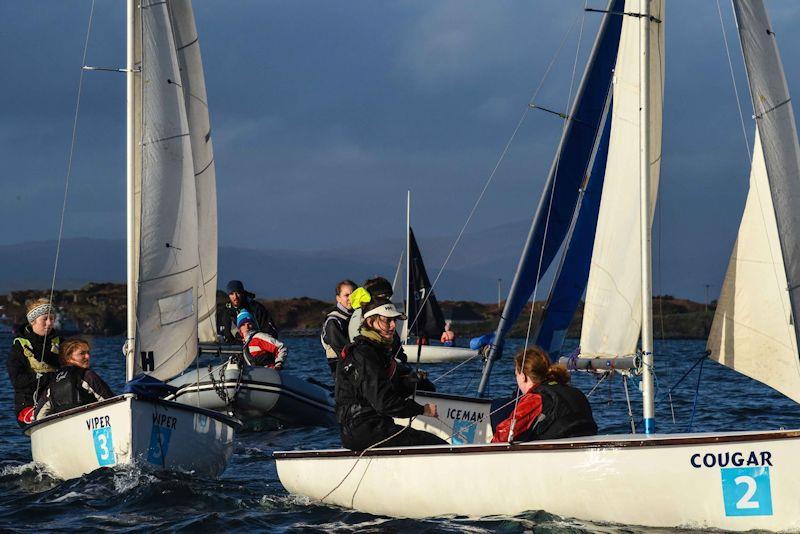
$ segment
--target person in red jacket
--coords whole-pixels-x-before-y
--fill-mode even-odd
[[[444,326],[444,330],[440,338],[441,343],[445,346],[454,346],[455,335],[451,328],[451,321],[446,321]]]
[[[491,442],[529,441],[593,435],[597,434],[597,427],[587,398],[580,390],[569,385],[570,376],[565,367],[551,363],[548,354],[537,346],[517,354],[515,358],[515,372],[517,384],[522,395],[519,399],[512,414],[498,425]]]
[[[286,355],[287,351],[285,345],[274,337],[266,333],[257,330],[255,320],[247,310],[243,310],[238,314],[236,323],[243,340],[244,348],[244,353],[248,361],[255,366],[263,366],[281,370],[285,364]]]

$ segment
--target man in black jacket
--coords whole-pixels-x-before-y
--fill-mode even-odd
[[[243,310],[249,311],[257,323],[256,329],[277,338],[278,331],[269,313],[263,305],[255,300],[255,294],[246,291],[241,281],[233,280],[227,283],[226,290],[229,300],[217,316],[218,334],[222,336],[224,342],[233,343],[242,341],[236,325],[236,317]]]

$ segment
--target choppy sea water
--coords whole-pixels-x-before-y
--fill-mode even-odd
[[[187,531],[258,531],[391,532],[658,532],[654,529],[590,523],[536,511],[514,517],[477,520],[456,519],[402,520],[373,516],[309,502],[286,493],[278,479],[272,452],[277,450],[339,447],[338,429],[297,428],[238,434],[233,460],[221,479],[207,479],[180,473],[159,473],[136,467],[104,469],[71,481],[53,480],[31,463],[29,439],[20,432],[13,415],[13,395],[5,372],[0,387],[0,528],[4,531],[61,531],[104,529],[118,532],[164,530]],[[655,346],[658,387],[656,406],[658,432],[668,432],[800,428],[800,406],[770,389],[708,360],[702,365],[702,379],[698,387],[699,366],[669,395],[681,376],[699,359],[705,345],[700,341],[657,341]],[[601,433],[631,432],[624,383],[617,378],[599,383],[590,376],[576,375],[572,382],[588,393]],[[327,366],[317,338],[286,338],[290,351],[289,370],[299,375],[328,380]],[[124,369],[120,338],[93,338],[92,366],[117,392],[122,389]],[[475,393],[482,363],[476,359],[436,382],[440,391],[462,394]],[[497,363],[488,393],[499,396],[512,394],[514,381],[509,357]],[[641,395],[636,382],[627,384],[633,411],[640,432]],[[425,366],[433,380],[453,368],[453,363]],[[0,354],[5,362],[11,337],[0,333]],[[511,340],[507,353],[520,346],[523,340]]]

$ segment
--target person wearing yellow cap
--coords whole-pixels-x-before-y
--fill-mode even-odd
[[[438,417],[436,404],[421,405],[406,395],[407,389],[397,371],[398,363],[394,358],[393,349],[396,321],[406,319],[388,299],[372,298],[362,306],[363,320],[354,342],[345,347],[343,360],[338,364],[335,390],[337,418],[340,424],[340,432],[343,446],[352,450],[361,450],[375,446],[384,447],[447,444],[444,440],[430,433],[394,424],[393,417],[408,418],[420,416]]]

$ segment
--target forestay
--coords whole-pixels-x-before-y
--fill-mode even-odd
[[[198,337],[201,342],[216,342],[217,240],[217,206],[215,169],[206,89],[199,42],[190,0],[170,0],[168,4],[174,35],[191,143],[197,202],[200,272],[198,291]]]
[[[141,68],[135,107],[142,110],[137,127],[138,140],[134,178],[136,195],[134,221],[138,239],[133,245],[136,258],[134,284],[136,292],[136,330],[134,354],[135,373],[144,372],[162,379],[174,376],[185,369],[197,354],[197,299],[199,272],[196,193],[190,141],[181,80],[167,5],[163,2],[152,0],[141,3],[141,42],[135,48],[138,53],[134,63]]]
[[[631,236],[631,230],[640,228],[640,52],[639,17],[625,15],[623,21],[613,87],[613,106],[608,159],[586,294],[580,347],[582,356],[592,357],[596,356],[613,357],[632,354],[635,350],[641,327],[642,310],[641,241],[637,232]],[[650,151],[649,155],[651,184],[650,191],[650,223],[657,195],[661,157],[661,135],[663,92],[664,44],[663,6],[661,0],[650,0],[650,13],[657,21],[650,23],[650,97],[649,120]],[[627,0],[624,10],[629,13],[641,13],[639,0]]]
[[[495,342],[478,388],[481,395],[487,384],[492,362],[502,354],[504,338],[515,322],[560,248],[571,227],[579,197],[597,140],[600,124],[605,108],[617,53],[622,17],[617,14],[624,8],[624,0],[610,0],[607,5],[610,13],[604,15],[566,123],[525,243],[495,336]]]
[[[708,343],[711,358],[772,387],[800,403],[800,364],[797,345],[797,290],[800,279],[800,158],[795,121],[790,103],[786,81],[777,47],[763,3],[759,1],[733,1],[750,87],[757,127],[753,156],[749,192],[736,243],[729,264]]]

